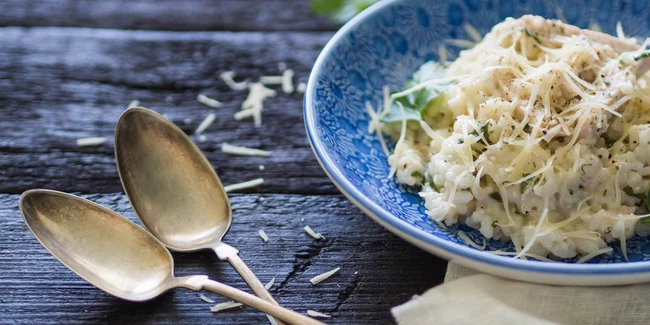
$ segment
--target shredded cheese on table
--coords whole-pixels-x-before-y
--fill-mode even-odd
[[[199,94],[197,97],[197,101],[206,106],[214,108],[219,108],[223,106],[223,103],[215,99],[209,97],[203,94]]]
[[[200,299],[207,303],[215,303],[215,301],[202,294],[200,295]]]
[[[215,313],[221,311],[239,307],[243,306],[243,304],[238,302],[231,301],[227,302],[219,303],[210,308],[211,312]]]
[[[275,281],[275,277],[274,277],[265,285],[265,289],[268,290],[274,285]]]
[[[261,237],[264,242],[268,242],[269,241],[269,237],[267,235],[264,230],[259,230],[258,233],[260,237]]]
[[[248,80],[247,80],[240,82],[235,82],[233,78],[236,76],[235,72],[231,71],[227,71],[220,74],[220,78],[233,90],[237,91],[241,91],[247,89],[249,85],[249,84]]]
[[[293,80],[294,72],[292,69],[285,69],[282,75],[282,81],[281,83],[283,92],[286,94],[290,94],[294,92]]]
[[[206,117],[199,125],[195,131],[194,133],[198,135],[205,131],[208,127],[212,125],[216,118],[216,114],[215,113],[211,113],[206,116]]]
[[[138,107],[140,105],[140,101],[138,100],[132,100],[127,107],[128,108]]]
[[[76,144],[81,147],[86,146],[98,146],[103,144],[106,143],[107,139],[106,137],[90,137],[88,138],[81,138],[76,140]]]
[[[304,93],[306,90],[306,85],[307,87],[306,83],[302,82],[298,83],[298,84],[296,88],[296,91],[299,93]]]
[[[311,310],[307,310],[307,312],[308,316],[316,318],[329,318],[332,316],[330,315],[329,315],[315,311]]]
[[[317,233],[308,225],[304,227],[305,232],[315,239],[324,239],[326,238],[319,233]]]
[[[337,268],[314,277],[310,279],[310,283],[311,281],[312,285],[316,285],[320,283],[321,282],[326,280],[332,276],[340,270],[340,267],[337,267]]]
[[[273,152],[248,147],[231,145],[225,142],[224,142],[221,147],[222,152],[231,154],[247,156],[271,156]]]
[[[234,115],[235,120],[240,120],[252,116],[256,127],[260,127],[262,123],[262,113],[264,100],[270,97],[275,97],[277,93],[273,90],[265,87],[260,81],[249,86],[249,93],[246,99],[242,104],[242,110]]]
[[[244,189],[253,188],[258,186],[264,183],[264,179],[262,178],[258,178],[252,180],[230,185],[224,186],[225,193],[226,192],[230,192]]]

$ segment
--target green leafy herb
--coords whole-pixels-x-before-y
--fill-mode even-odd
[[[522,194],[527,192],[531,190],[540,179],[538,178],[540,177],[535,176],[521,183],[520,184],[520,191]],[[527,173],[523,173],[522,177],[526,177],[531,174]]]
[[[605,143],[607,148],[611,148],[616,142],[618,140],[612,140],[605,137],[605,139],[604,137]]]
[[[488,145],[493,144],[490,142],[489,135],[489,129],[490,123],[488,120],[487,122],[483,124],[479,124],[479,128],[480,134],[481,135],[484,137],[487,142]],[[479,136],[479,132],[478,132],[475,130],[470,133],[472,135]]]
[[[637,61],[645,58],[650,57],[650,51],[645,51],[647,52],[644,52],[634,57],[635,60]]]
[[[527,133],[530,133],[530,128],[529,124],[527,124],[523,127],[523,131]]]
[[[496,228],[498,225],[497,221],[496,220],[491,223],[492,228]]]
[[[604,231],[605,234],[610,234],[612,231],[612,227],[607,227]]]
[[[490,198],[491,198],[497,201],[502,202],[502,198],[499,192],[493,192],[489,194]]]
[[[402,122],[402,115],[399,103],[404,107],[404,118],[407,120],[422,121],[425,113],[429,108],[439,108],[443,105],[441,96],[448,87],[455,82],[446,82],[448,83],[432,84],[404,96],[395,99],[391,108],[390,113],[382,118],[381,121],[387,123]],[[442,78],[445,73],[444,68],[436,62],[431,61],[425,64],[414,74],[414,78],[405,84],[407,89],[430,80]]]
[[[340,23],[345,23],[357,14],[364,10],[379,0],[311,0],[310,4],[313,11],[317,13],[317,14],[329,16],[333,21]]]
[[[530,32],[527,28],[523,28],[522,31],[529,37],[533,38],[537,43],[541,45],[542,44],[540,39],[534,34]]]

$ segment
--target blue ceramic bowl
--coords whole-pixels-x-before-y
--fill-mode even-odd
[[[648,238],[635,237],[629,240],[627,250],[629,260],[625,260],[618,243],[611,244],[615,252],[610,256],[600,256],[585,264],[576,264],[570,260],[557,263],[522,260],[490,254],[473,248],[457,236],[460,229],[480,246],[485,241],[479,232],[463,225],[443,229],[427,218],[423,204],[415,189],[399,185],[392,179],[387,177],[389,168],[377,137],[367,133],[369,119],[364,107],[367,100],[377,108],[381,101],[382,86],[387,85],[394,90],[403,89],[404,83],[420,65],[427,61],[438,59],[437,49],[446,39],[469,39],[462,25],[467,21],[483,34],[508,16],[519,17],[525,14],[536,14],[548,18],[561,18],[584,29],[595,22],[606,32],[613,34],[616,22],[621,21],[627,35],[650,35],[650,11],[645,0],[615,1],[469,0],[407,0],[403,1],[382,1],[362,13],[347,24],[331,39],[318,58],[310,76],[305,98],[305,120],[308,136],[317,158],[328,175],[342,192],[374,220],[397,235],[423,249],[442,257],[488,273],[521,280],[550,284],[605,285],[623,284],[650,281],[650,242]],[[487,250],[505,249],[513,250],[512,245],[492,240],[487,243]],[[447,45],[452,54],[450,60],[455,59],[459,50]]]

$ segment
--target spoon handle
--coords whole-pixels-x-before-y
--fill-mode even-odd
[[[203,289],[219,294],[240,302],[272,316],[282,320],[290,324],[299,325],[326,325],[317,320],[287,309],[240,290],[210,279],[205,276],[189,276],[183,277],[175,278],[175,286],[188,288],[197,291]]]
[[[245,281],[257,296],[275,305],[279,305],[261,282],[245,263],[238,255],[239,251],[233,247],[222,242],[221,242],[213,248],[220,259],[229,262]]]

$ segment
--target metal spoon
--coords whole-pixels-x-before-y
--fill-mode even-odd
[[[323,323],[270,303],[248,293],[209,279],[204,275],[174,277],[172,256],[162,243],[143,229],[117,213],[93,202],[65,193],[49,190],[28,190],[21,196],[19,206],[25,222],[35,236],[51,254],[79,276],[100,289],[117,297],[132,301],[145,301],[156,297],[169,289],[182,287],[197,291],[203,289],[220,294],[243,303],[261,311],[293,324],[323,324]]]
[[[180,252],[186,252],[208,249],[214,250],[220,259],[229,262],[259,297],[272,303],[277,303],[259,280],[238,255],[238,250],[222,242],[222,238],[230,227],[232,219],[230,203],[223,187],[213,167],[201,151],[181,129],[161,115],[147,109],[138,107],[129,109],[123,113],[117,124],[115,134],[115,152],[117,167],[124,189],[137,215],[147,229],[170,249]]]

